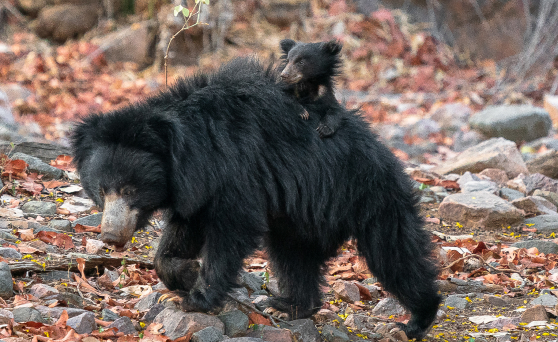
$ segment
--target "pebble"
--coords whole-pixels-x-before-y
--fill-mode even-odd
[[[103,309],[101,313],[101,317],[103,321],[106,321],[111,322],[116,320],[121,317],[116,313],[108,309]]]
[[[349,336],[345,333],[330,325],[325,325],[323,326],[322,331],[322,336],[325,341],[330,342],[347,342],[350,340]]]
[[[157,315],[154,320],[155,323],[162,323],[163,327],[166,331],[165,335],[169,338],[173,340],[185,335],[190,331],[190,329],[200,330],[207,327],[212,326],[219,330],[222,333],[224,333],[225,327],[222,321],[217,317],[200,313],[187,313],[171,308],[166,308]]]
[[[525,323],[529,323],[535,321],[547,321],[548,319],[548,315],[544,306],[542,305],[537,305],[524,311],[521,317],[521,321]]]
[[[558,302],[558,298],[556,296],[549,294],[544,294],[532,300],[529,304],[531,306],[542,305],[546,307],[555,307]]]
[[[145,315],[144,314],[143,321],[146,322],[151,323],[159,313],[165,309],[165,305],[160,303],[153,305]]]
[[[104,244],[102,241],[94,239],[88,239],[86,242],[86,252],[89,254],[96,254],[103,250]]]
[[[74,329],[78,334],[88,334],[97,328],[96,327],[95,316],[93,312],[86,312],[82,314],[68,319],[66,324],[70,327]]]
[[[270,326],[264,325],[254,325],[252,329],[245,337],[261,338],[265,341],[282,342],[292,342],[293,340],[291,331]]]
[[[241,272],[240,276],[241,280],[241,285],[248,289],[249,291],[254,292],[260,290],[264,284],[264,279],[256,273],[254,272]]]
[[[30,321],[44,323],[48,323],[42,316],[40,312],[34,308],[30,307],[18,307],[13,310],[14,321],[17,322],[26,322]]]
[[[558,193],[549,191],[545,191],[537,189],[533,192],[533,196],[537,196],[545,198],[545,199],[553,204],[558,207]]]
[[[161,293],[157,292],[153,292],[142,298],[136,303],[135,308],[141,312],[142,311],[147,311],[151,309],[154,305],[158,304],[158,301],[161,296]]]
[[[233,310],[233,311],[222,313],[217,316],[223,323],[225,327],[225,335],[232,337],[237,337],[245,334],[248,328],[249,322],[248,316],[239,310]]]
[[[22,209],[23,213],[27,214],[36,215],[47,216],[51,216],[56,214],[56,204],[52,202],[30,201],[23,204]]]
[[[4,262],[0,262],[0,297],[6,299],[13,297],[13,288],[12,275],[8,263]]]
[[[550,233],[551,232],[558,232],[558,215],[540,215],[535,217],[526,219],[524,223],[528,227],[537,229],[538,232]]]
[[[524,211],[526,215],[557,215],[556,209],[557,210],[556,206],[542,197],[536,196],[530,196],[518,199],[511,202],[515,207]]]
[[[124,316],[119,318],[104,329],[107,330],[114,327],[118,329],[118,332],[122,332],[126,335],[131,334],[136,334],[136,329],[133,323],[129,317]]]
[[[312,320],[308,319],[301,319],[297,320],[289,321],[290,325],[282,323],[277,324],[282,328],[290,330],[293,335],[293,340],[297,341],[312,342],[321,342],[322,340],[320,334],[316,328]]]
[[[510,201],[525,197],[525,196],[522,192],[512,189],[505,187],[504,187],[500,189],[499,196],[504,199]]]
[[[496,195],[498,192],[498,188],[497,184],[491,181],[488,181],[483,180],[479,181],[471,181],[464,184],[461,188],[462,193],[472,193],[482,191],[488,192]]]
[[[23,255],[16,250],[12,248],[8,247],[0,247],[0,256],[4,258],[15,259],[21,259]]]
[[[532,173],[539,173],[551,178],[558,178],[558,152],[555,150],[548,150],[536,156],[532,159],[527,162],[527,166],[528,170]]]
[[[335,295],[336,299],[340,299],[347,302],[352,303],[356,301],[360,301],[360,292],[358,286],[350,282],[346,281],[338,281],[333,284],[333,291]]]
[[[387,316],[392,316],[390,315],[399,316],[405,314],[406,312],[405,308],[394,298],[389,297],[383,299],[379,301],[373,309],[372,312],[374,315]]]
[[[193,334],[191,340],[193,342],[217,342],[225,340],[223,335],[220,331],[213,327],[207,327]]]
[[[57,219],[53,219],[55,220],[51,220],[48,224],[48,227],[61,231],[72,232],[71,226],[71,222],[69,220]]]
[[[102,213],[98,213],[80,218],[72,222],[72,227],[74,227],[78,224],[89,226],[97,226],[102,223],[101,222],[102,218]]]
[[[465,309],[470,305],[469,301],[461,295],[450,295],[446,298],[445,303],[445,307],[450,307],[458,309]]]
[[[45,284],[36,284],[31,287],[30,294],[40,299],[51,295],[57,294],[60,292],[55,288]]]

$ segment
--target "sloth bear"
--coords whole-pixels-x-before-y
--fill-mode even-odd
[[[331,138],[322,139],[314,132],[318,119],[311,117],[306,121],[299,118],[300,105],[277,84],[278,72],[252,59],[236,59],[223,66],[213,74],[197,76],[180,81],[170,89],[139,103],[104,114],[91,114],[75,127],[72,142],[75,162],[87,194],[103,208],[101,240],[121,248],[130,240],[134,231],[146,225],[149,217],[158,209],[167,209],[169,217],[154,262],[158,276],[168,288],[182,295],[184,309],[208,311],[219,306],[236,283],[244,259],[262,245],[266,248],[283,296],[273,299],[271,307],[301,318],[310,316],[321,307],[322,270],[327,259],[337,255],[338,248],[349,239],[354,239],[371,272],[413,315],[404,330],[409,338],[422,338],[435,318],[440,300],[435,284],[437,270],[431,258],[430,237],[422,228],[412,184],[393,154],[376,139],[363,119],[357,115],[348,115],[343,126]]]
[[[283,39],[280,44],[283,53],[281,57],[282,61],[280,77],[285,86],[285,90],[290,94],[296,97],[298,101],[304,108],[303,118],[308,119],[309,111],[320,116],[320,121],[316,129],[322,138],[332,136],[342,123],[343,114],[348,114],[335,98],[334,91],[334,77],[338,75],[342,64],[339,54],[343,46],[336,41],[316,43],[298,43],[290,39]]]

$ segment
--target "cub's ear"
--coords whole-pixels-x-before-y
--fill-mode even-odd
[[[331,55],[335,55],[339,54],[342,49],[342,45],[339,41],[335,40],[333,40],[323,43],[322,49],[327,52],[331,54]]]
[[[294,40],[290,39],[284,39],[280,41],[280,46],[283,52],[286,54],[296,45],[296,42]]]

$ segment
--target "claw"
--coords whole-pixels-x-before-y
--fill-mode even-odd
[[[306,110],[305,108],[304,111],[301,115],[300,113],[300,115],[302,119],[307,120],[309,119],[309,114]]]
[[[166,301],[180,302],[181,298],[171,293],[165,293],[159,297],[158,302],[159,303]]]
[[[263,311],[264,313],[272,315],[273,317],[285,320],[288,320],[289,316],[287,313],[280,311],[272,307],[268,307]]]

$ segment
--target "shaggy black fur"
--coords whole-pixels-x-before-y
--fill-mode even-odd
[[[437,270],[430,258],[430,237],[423,229],[411,183],[395,157],[371,133],[367,124],[357,115],[348,115],[343,126],[330,139],[320,139],[314,129],[319,119],[312,115],[308,121],[300,120],[297,102],[276,83],[277,73],[250,59],[237,59],[225,65],[213,75],[195,77],[178,82],[173,88],[141,103],[102,115],[91,115],[76,127],[73,142],[76,164],[86,191],[99,205],[103,204],[103,193],[122,193],[128,204],[140,212],[139,229],[154,210],[164,208],[171,214],[155,259],[157,273],[167,287],[183,294],[185,308],[205,311],[218,307],[235,284],[243,259],[264,242],[284,296],[274,299],[273,307],[288,313],[296,312],[299,318],[309,316],[321,306],[321,270],[326,260],[334,256],[343,242],[354,238],[373,275],[412,312],[412,318],[404,329],[409,337],[423,338],[434,320],[440,299],[434,282]],[[193,260],[202,257],[200,278],[192,277]]]
[[[290,39],[284,39],[279,43],[283,52],[282,61],[280,68],[281,72],[280,76],[287,92],[296,97],[305,110],[304,119],[310,114],[319,116],[320,121],[316,129],[322,138],[332,136],[342,124],[344,115],[348,113],[337,101],[334,94],[334,77],[338,76],[342,63],[340,56],[342,45],[336,41],[316,43],[298,43]]]

